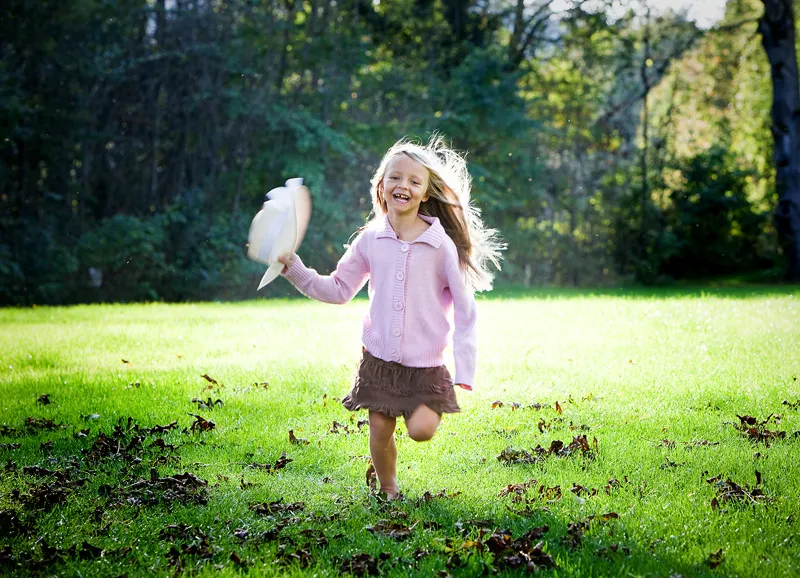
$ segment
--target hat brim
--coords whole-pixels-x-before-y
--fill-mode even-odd
[[[277,260],[280,256],[297,251],[307,230],[311,212],[311,202],[309,190],[303,185],[290,187],[281,187],[270,192],[268,200],[252,221],[248,238],[248,257],[253,260],[270,265],[262,278],[258,288],[259,290],[279,276],[284,266]]]

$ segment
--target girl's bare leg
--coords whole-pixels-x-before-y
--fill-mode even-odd
[[[409,437],[416,441],[428,441],[434,436],[441,420],[441,416],[424,404],[420,404],[412,413],[406,421],[406,425]]]
[[[399,491],[396,472],[397,458],[397,449],[395,443],[394,433],[396,424],[396,418],[387,416],[379,412],[369,411],[369,417],[370,437],[369,442],[371,456],[380,485],[380,491],[385,493],[389,499],[395,498]]]

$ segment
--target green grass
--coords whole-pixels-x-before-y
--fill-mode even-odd
[[[385,505],[369,493],[365,481],[368,435],[338,401],[347,393],[360,351],[360,321],[367,303],[332,306],[300,299],[227,304],[92,306],[0,310],[0,573],[80,576],[253,575],[339,575],[352,557],[367,554],[385,575],[483,575],[495,568],[502,575],[517,575],[493,552],[492,529],[508,530],[515,540],[533,527],[549,526],[540,540],[558,568],[541,568],[543,576],[798,576],[800,567],[800,406],[800,317],[800,291],[787,288],[671,289],[660,291],[504,291],[479,302],[479,379],[475,393],[458,392],[462,413],[446,417],[432,442],[414,443],[399,426],[399,479],[405,500]],[[504,464],[496,458],[508,447],[525,451],[582,434],[597,441],[596,455],[546,456],[536,464]],[[775,415],[764,428],[786,436],[766,443],[747,438],[736,415],[766,418]],[[367,531],[384,519],[413,528],[407,537],[394,538]],[[264,515],[250,506],[277,501],[304,503],[302,510]],[[506,486],[536,480],[522,497],[528,506],[500,493]],[[755,496],[723,500],[728,479]],[[191,413],[215,422],[213,431],[191,431]],[[170,476],[189,473],[208,483],[207,487],[169,481]],[[291,462],[273,473],[249,464],[274,464],[284,451]],[[619,518],[591,520],[578,543],[575,524],[611,512]],[[27,428],[28,417],[52,421],[59,429]],[[161,434],[144,431],[176,421],[178,427]],[[329,433],[334,420],[347,426],[351,433]],[[192,398],[224,402],[201,410]],[[289,444],[289,429],[309,444]],[[573,483],[598,491],[574,495]],[[158,437],[175,448],[151,445]],[[710,563],[721,548],[721,565]],[[538,491],[559,486],[547,496]],[[36,401],[48,393],[50,404]]]

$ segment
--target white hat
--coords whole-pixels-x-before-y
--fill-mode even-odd
[[[248,240],[248,257],[253,260],[270,265],[261,280],[258,291],[278,276],[284,267],[277,258],[287,253],[295,252],[300,245],[307,229],[311,211],[311,200],[308,188],[304,186],[302,177],[286,180],[286,187],[278,187],[266,194],[268,199],[251,223]]]

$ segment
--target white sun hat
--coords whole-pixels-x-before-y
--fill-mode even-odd
[[[277,260],[282,255],[296,251],[300,245],[306,232],[311,212],[311,200],[308,188],[304,186],[302,177],[286,180],[285,186],[276,188],[267,193],[267,199],[251,223],[248,240],[248,258],[269,265],[258,287],[258,291],[277,277],[285,266]]]

